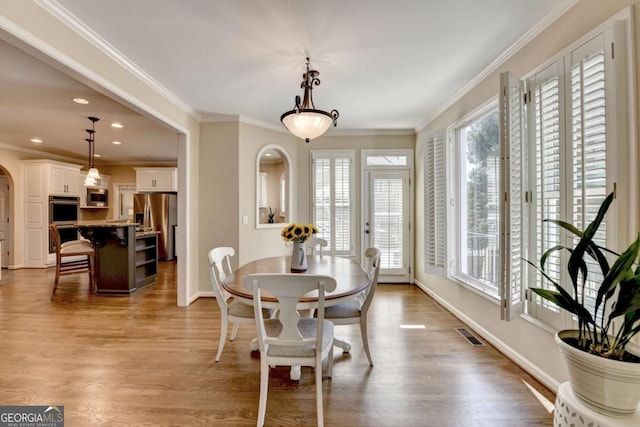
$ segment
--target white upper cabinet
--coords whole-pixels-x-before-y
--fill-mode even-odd
[[[177,192],[177,168],[134,168],[136,171],[136,192]]]
[[[65,166],[54,164],[50,166],[49,193],[52,195],[79,196],[79,173],[80,167],[72,166]]]
[[[26,183],[29,195],[37,197],[41,197],[53,195],[76,197],[80,195],[80,187],[79,182],[80,170],[82,166],[49,160],[25,160]]]

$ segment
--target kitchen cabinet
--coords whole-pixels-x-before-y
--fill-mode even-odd
[[[177,168],[134,168],[136,171],[136,192],[177,192]]]
[[[24,202],[25,228],[24,232],[25,252],[24,267],[29,268],[44,268],[55,264],[55,253],[49,251],[49,196],[79,197],[79,174],[82,166],[73,164],[44,159],[23,160],[25,187]]]
[[[50,174],[49,183],[49,195],[79,196],[80,192],[79,191],[80,187],[79,185],[80,167],[76,166],[67,166],[56,164],[51,164],[49,167]]]

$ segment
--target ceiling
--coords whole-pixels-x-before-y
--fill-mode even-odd
[[[186,0],[39,0],[99,44],[116,51],[152,83],[181,101],[183,109],[204,122],[231,117],[281,131],[280,115],[293,107],[295,95],[303,95],[300,87],[306,56],[310,56],[312,68],[319,71],[321,84],[314,89],[315,108],[339,111],[338,127],[330,130],[331,134],[390,132],[413,132],[426,125],[432,117],[529,32],[565,10],[576,0],[327,0],[319,1],[297,0]],[[99,93],[10,44],[0,40],[0,91],[0,143],[81,159],[88,154],[85,129],[90,127],[89,115],[102,119],[96,124],[96,163],[170,161],[178,158],[175,132]],[[80,95],[91,101],[89,105],[77,105],[70,100]],[[123,130],[109,127],[112,121],[122,122]],[[45,142],[36,145],[28,140],[39,136]],[[121,145],[110,144],[116,139]]]

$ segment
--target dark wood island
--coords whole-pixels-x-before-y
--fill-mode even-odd
[[[157,272],[158,253],[157,246],[157,231],[136,231],[137,224],[125,222],[78,222],[78,228],[81,235],[91,241],[96,251],[96,294],[103,295],[130,295],[149,285],[155,283]]]

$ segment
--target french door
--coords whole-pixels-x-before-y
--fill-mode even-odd
[[[410,190],[412,170],[412,152],[405,152],[399,156],[383,152],[386,150],[367,150],[363,154],[363,192],[364,200],[362,214],[362,251],[369,247],[377,247],[381,252],[379,283],[408,283],[411,279],[412,252],[411,219],[412,194]],[[373,160],[383,158],[384,162]]]

